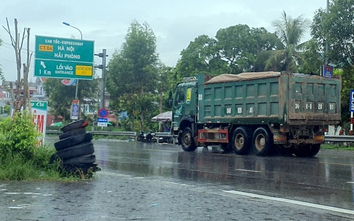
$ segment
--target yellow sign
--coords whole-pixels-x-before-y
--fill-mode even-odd
[[[191,90],[193,89],[189,88],[187,90],[186,102],[190,102],[191,100]]]
[[[39,44],[39,51],[53,52],[53,45],[49,45]]]
[[[92,66],[88,66],[78,65],[77,64],[75,72],[77,76],[92,76]]]

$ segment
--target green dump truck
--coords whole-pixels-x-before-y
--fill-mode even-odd
[[[260,156],[268,155],[273,149],[281,149],[296,156],[309,157],[316,155],[324,141],[324,133],[330,125],[338,125],[341,119],[341,104],[340,100],[341,84],[341,78],[325,78],[320,76],[300,74],[273,72],[250,72],[236,75],[227,74],[211,77],[201,74],[195,77],[187,78],[176,86],[173,103],[172,124],[172,134],[178,137],[178,141],[184,151],[193,151],[199,146],[209,146],[220,145],[223,150],[227,151],[232,150],[237,154],[247,154],[251,152]]]

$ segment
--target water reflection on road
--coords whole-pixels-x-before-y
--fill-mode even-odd
[[[137,176],[152,176],[169,179],[176,179],[180,182],[198,182],[198,185],[208,185],[225,190],[235,190],[255,193],[287,198],[349,209],[354,209],[354,154],[350,152],[321,151],[315,158],[302,158],[282,156],[259,157],[250,155],[246,156],[241,156],[230,153],[226,154],[203,148],[198,148],[196,152],[184,152],[177,146],[163,144],[149,143],[102,141],[95,141],[95,151],[98,163],[102,170],[116,171]]]

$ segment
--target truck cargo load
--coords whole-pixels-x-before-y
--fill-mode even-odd
[[[201,74],[193,78],[189,78],[177,85],[174,98],[173,109],[173,133],[178,136],[179,142],[185,151],[194,151],[197,146],[220,145],[225,150],[232,150],[237,154],[247,154],[251,151],[258,155],[264,156],[276,147],[299,156],[313,156],[317,154],[324,139],[324,132],[329,125],[338,125],[341,119],[340,97],[341,87],[341,78],[325,78],[320,76],[277,72],[250,72],[236,75],[228,74],[211,77]]]

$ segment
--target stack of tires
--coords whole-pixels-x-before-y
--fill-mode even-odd
[[[88,120],[78,120],[67,125],[61,128],[62,134],[59,135],[59,141],[53,144],[57,152],[52,156],[50,161],[53,162],[59,159],[61,165],[60,169],[70,174],[80,174],[78,175],[86,174],[90,172],[95,172],[99,169],[95,163],[96,159],[94,152],[94,147],[91,141],[93,139],[92,134],[86,132],[86,127],[88,124]]]

